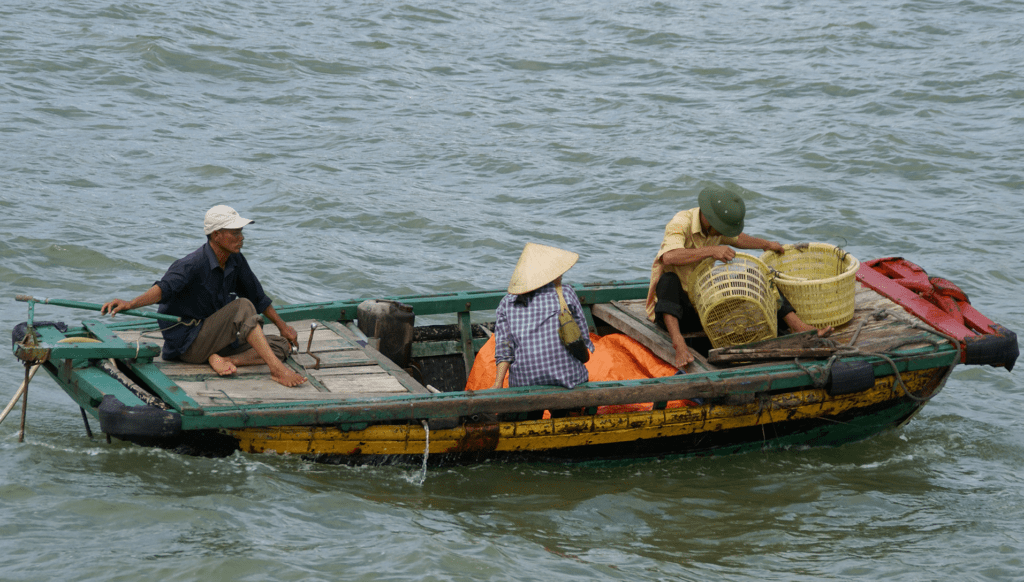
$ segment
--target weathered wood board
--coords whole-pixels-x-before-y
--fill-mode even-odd
[[[336,324],[319,322],[310,343],[310,320],[290,323],[296,329],[301,352],[293,354],[286,362],[311,380],[295,388],[286,388],[273,380],[266,365],[240,367],[236,374],[223,377],[216,375],[208,365],[154,359],[154,364],[200,406],[215,407],[322,400],[363,399],[411,392],[406,379],[405,385],[396,376],[400,371],[385,369],[380,360],[382,356],[371,348],[362,345],[352,333]],[[163,339],[158,332],[125,331],[117,333],[121,339],[133,344],[139,340],[163,345]],[[276,325],[269,324],[263,328],[267,335],[279,335]],[[319,367],[315,369],[316,355],[320,359]]]
[[[645,307],[646,300],[639,299],[592,305],[593,316],[598,317],[649,349],[658,357],[670,363],[675,360],[675,352],[668,333],[647,319]],[[697,372],[715,369],[700,353],[691,352],[696,360],[686,368],[690,372]],[[704,335],[702,334],[687,334],[691,335]]]

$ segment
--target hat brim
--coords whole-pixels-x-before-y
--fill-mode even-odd
[[[255,223],[255,221],[253,220],[240,217],[235,217],[235,218],[218,223],[204,226],[204,231],[207,236],[221,230],[240,229],[249,224]]]
[[[242,228],[247,225],[256,222],[253,220],[239,217],[231,221],[229,225],[223,227],[220,229],[237,229]]]
[[[553,247],[527,242],[521,255],[511,278],[507,293],[518,295],[533,291],[555,280],[569,270],[578,261],[578,254]]]
[[[745,224],[743,219],[741,218],[738,223],[730,223],[726,222],[719,216],[715,207],[712,201],[712,197],[715,192],[709,189],[702,190],[698,196],[699,206],[701,211],[712,227],[723,236],[728,237],[735,237],[743,232]]]

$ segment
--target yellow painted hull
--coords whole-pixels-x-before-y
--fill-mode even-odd
[[[924,399],[937,393],[945,379],[948,367],[903,373],[902,380],[914,397],[908,397],[894,382],[894,376],[879,377],[872,388],[843,396],[828,396],[824,389],[810,389],[768,396],[742,405],[707,404],[702,406],[640,412],[555,418],[545,420],[469,423],[454,428],[429,431],[429,455],[495,456],[521,454],[532,455],[573,451],[572,457],[587,458],[587,451],[603,451],[613,457],[631,456],[630,451],[643,450],[643,443],[661,443],[651,449],[655,453],[697,454],[715,452],[717,435],[731,435],[720,445],[737,450],[774,444],[800,443],[806,439],[779,430],[809,431],[808,438],[826,439],[816,444],[837,444],[866,437],[884,428],[901,424],[922,406]],[[221,431],[237,439],[241,450],[248,452],[350,457],[422,455],[427,451],[428,432],[421,424],[382,424],[348,432],[332,426],[291,426]],[[848,424],[861,417],[874,418],[871,422]],[[822,432],[823,427],[834,434],[834,440]]]

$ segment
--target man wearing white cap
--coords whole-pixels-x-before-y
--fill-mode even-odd
[[[163,277],[144,293],[131,301],[114,299],[103,305],[101,312],[112,316],[121,311],[159,303],[158,311],[181,317],[183,323],[159,322],[165,340],[162,356],[165,360],[179,359],[189,363],[208,363],[220,375],[233,375],[239,366],[267,364],[273,379],[284,386],[293,387],[306,382],[305,378],[283,363],[297,341],[297,333],[276,312],[241,251],[244,239],[241,228],[255,221],[241,217],[229,206],[217,205],[206,213],[204,226],[207,242],[197,250],[172,264]],[[263,331],[261,313],[278,327],[281,336],[266,336]]]

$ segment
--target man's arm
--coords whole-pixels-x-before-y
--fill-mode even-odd
[[[742,232],[737,238],[736,247],[743,249],[757,249],[774,251],[780,254],[784,253],[784,247],[778,242],[750,236]]]
[[[298,347],[297,333],[296,330],[286,323],[276,312],[272,305],[269,305],[262,314],[278,327],[281,335],[293,345]]]
[[[735,252],[729,246],[723,245],[711,246],[693,249],[687,248],[680,248],[671,250],[664,253],[660,258],[661,262],[665,265],[685,265],[694,264],[709,258],[713,258],[719,261],[726,262],[732,260],[735,256]]]
[[[109,313],[112,316],[121,311],[128,309],[135,309],[161,302],[162,296],[162,289],[157,285],[153,285],[151,288],[131,301],[125,301],[121,299],[114,299],[104,304],[101,308],[101,314]]]

